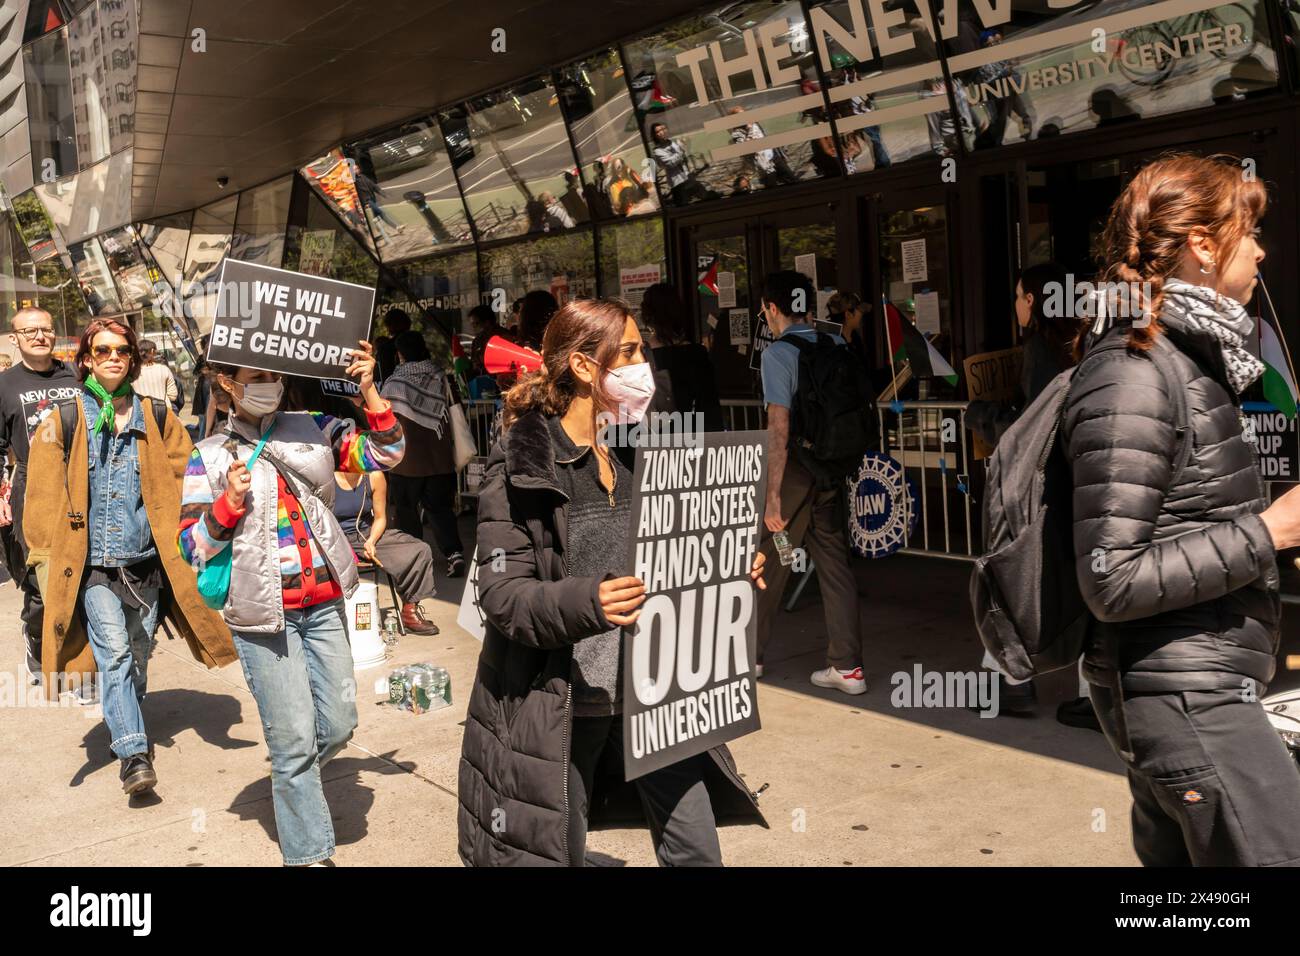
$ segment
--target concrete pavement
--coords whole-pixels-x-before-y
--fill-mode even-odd
[[[733,827],[722,830],[723,857],[731,865],[1131,865],[1127,786],[1100,734],[1060,727],[1052,717],[1056,701],[1073,695],[1073,677],[1066,673],[1041,682],[1038,717],[985,719],[962,710],[894,708],[889,675],[900,670],[974,670],[981,654],[965,602],[966,565],[898,556],[858,567],[867,633],[869,694],[854,698],[810,686],[806,676],[822,663],[822,617],[814,593],[776,629],[758,699],[764,729],[731,745],[741,771],[760,799],[771,828]],[[145,721],[157,746],[158,796],[127,805],[97,712],[77,706],[0,706],[0,863],[12,865],[278,865],[266,753],[257,711],[238,664],[209,672],[193,661],[184,644],[161,635],[150,668]],[[465,708],[480,644],[454,625],[462,583],[441,578],[435,618],[443,632],[437,637],[403,637],[389,665],[358,674],[359,729],[347,749],[323,770],[337,833],[339,865],[455,865],[456,772]],[[435,660],[453,675],[454,706],[418,717],[382,705],[372,686],[393,664]],[[594,865],[654,865],[648,831],[628,829],[592,832],[588,855]],[[22,669],[16,589],[7,582],[0,587],[0,675],[12,682]]]

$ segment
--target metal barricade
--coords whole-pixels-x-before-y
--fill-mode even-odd
[[[970,439],[965,424],[967,401],[908,401],[898,413],[887,403],[878,406],[882,448],[903,467],[904,475],[913,480],[919,502],[918,526],[914,533],[906,535],[903,553],[972,561],[982,551],[980,536],[972,512]]]
[[[737,431],[760,430],[766,428],[766,405],[761,399],[734,399],[720,401],[727,431]]]
[[[468,423],[479,454],[473,458],[465,469],[458,472],[457,479],[458,496],[461,501],[477,499],[478,486],[490,449],[491,428],[497,405],[496,399],[481,399],[462,401]]]

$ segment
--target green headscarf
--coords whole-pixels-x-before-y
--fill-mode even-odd
[[[111,395],[97,380],[92,372],[84,382],[85,387],[96,396],[100,403],[100,410],[93,427],[93,433],[97,436],[106,424],[111,432],[115,432],[115,412],[113,399],[132,394],[132,388],[129,381],[124,381]]]

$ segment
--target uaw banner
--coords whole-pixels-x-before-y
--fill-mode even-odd
[[[626,779],[631,780],[760,728],[754,675],[757,591],[748,576],[758,551],[766,482],[766,431],[692,434],[699,439],[692,447],[643,447],[636,451],[629,564],[646,585],[647,597],[636,625],[623,631],[624,711],[623,730]]]
[[[207,357],[209,361],[319,379],[338,379],[351,363],[351,351],[369,336],[374,296],[374,288],[226,258],[222,266],[219,301],[213,323]]]

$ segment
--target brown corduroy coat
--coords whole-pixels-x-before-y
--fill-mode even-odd
[[[78,596],[89,546],[88,517],[89,467],[85,417],[79,400],[75,431],[65,463],[63,430],[60,414],[48,414],[31,439],[23,529],[29,548],[28,564],[35,567],[45,605],[42,658],[46,690],[52,699],[64,683],[57,675],[94,674],[96,666],[86,634]],[[139,448],[141,489],[150,527],[170,589],[170,599],[160,612],[186,640],[196,660],[212,668],[234,662],[236,656],[230,632],[217,612],[208,608],[198,593],[196,573],[180,554],[176,543],[180,521],[182,479],[193,447],[185,427],[169,410],[166,415],[164,433],[160,435],[150,399],[141,398],[146,435]]]

